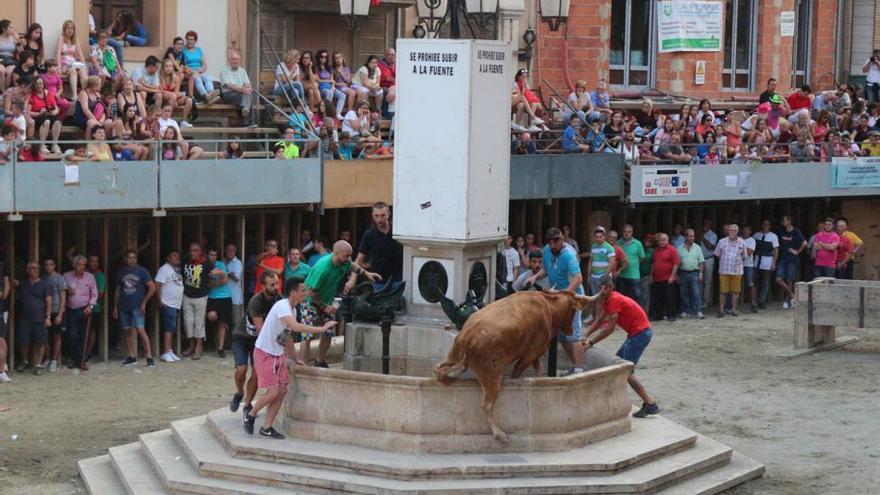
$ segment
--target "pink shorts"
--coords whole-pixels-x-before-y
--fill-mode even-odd
[[[254,348],[253,354],[254,366],[257,376],[259,388],[269,388],[282,385],[287,385],[289,382],[289,378],[285,355],[277,356],[269,354],[258,348]]]

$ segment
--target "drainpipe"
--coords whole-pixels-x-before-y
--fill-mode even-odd
[[[845,48],[842,34],[843,32],[842,28],[845,17],[846,0],[837,0],[837,21],[835,25],[835,44],[837,47],[835,60],[834,63],[834,77],[835,81],[840,81],[842,78],[842,61]]]

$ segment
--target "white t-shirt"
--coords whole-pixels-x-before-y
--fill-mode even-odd
[[[514,268],[520,266],[521,263],[520,258],[518,251],[515,248],[511,247],[502,250],[502,253],[505,259],[507,272],[506,279],[507,282],[512,282],[515,280],[514,275]]]
[[[766,233],[760,232],[753,235],[753,239],[756,241],[762,241],[771,242],[773,249],[779,249],[779,240],[776,234],[772,232]],[[761,270],[770,270],[773,262],[772,254],[768,256],[754,256],[755,260],[754,266]]]
[[[360,134],[358,130],[357,132],[349,123],[349,121],[359,121],[360,119],[356,111],[350,109],[344,116],[342,127],[342,131],[349,133],[350,137],[354,138]]]
[[[178,270],[166,262],[159,269],[155,277],[155,282],[162,284],[161,293],[161,302],[165,305],[177,309],[181,309],[184,287],[182,277]]]
[[[158,121],[160,129],[160,135],[164,139],[165,130],[169,127],[174,127],[177,131],[178,137],[181,137],[181,133],[179,125],[177,121],[172,118],[170,119],[166,119],[159,117]]]
[[[880,69],[877,65],[872,63],[869,67],[866,77],[866,81],[871,83],[880,84]],[[870,63],[872,59],[868,59],[865,63],[866,64]]]
[[[273,305],[271,309],[264,319],[264,324],[256,340],[255,347],[260,349],[268,354],[275,356],[280,356],[284,355],[284,347],[278,344],[278,336],[282,334],[286,328],[282,318],[286,316],[294,316],[299,322],[301,319],[298,309],[292,308],[288,299],[281,299]]]
[[[294,64],[294,69],[290,71],[287,67],[283,62],[277,66],[275,72],[277,76],[274,88],[277,91],[280,87],[279,81],[284,81],[284,77],[286,77],[288,81],[294,81],[298,80],[300,72],[299,64]]]
[[[753,267],[754,265],[753,255],[754,254],[749,255],[749,249],[753,253],[756,246],[756,242],[753,236],[743,240],[746,248],[745,255],[746,258],[743,264],[746,267]]]

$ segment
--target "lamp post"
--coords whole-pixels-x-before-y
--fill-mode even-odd
[[[570,4],[570,0],[540,0],[540,14],[543,21],[547,23],[551,31],[558,31],[562,23],[566,23],[569,15]]]
[[[350,29],[354,30],[357,29],[358,23],[362,18],[366,18],[369,14],[370,0],[339,0],[341,16],[345,18],[348,23]]]
[[[463,13],[468,21],[472,20],[483,28],[487,27],[496,17],[499,0],[417,0],[416,6],[419,23],[413,30],[413,36],[419,38],[425,37],[429,33],[436,35],[448,21],[450,28],[450,34],[453,39],[460,39],[462,35],[459,17]],[[470,27],[472,36],[474,30]]]
[[[537,38],[536,31],[532,27],[528,27],[524,33],[522,37],[523,41],[525,44],[525,52],[523,57],[529,66],[533,55],[533,46]],[[529,69],[531,67],[526,67]]]

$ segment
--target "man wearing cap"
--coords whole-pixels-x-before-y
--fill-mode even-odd
[[[537,281],[546,276],[549,289],[562,290],[567,290],[583,295],[583,280],[577,255],[573,249],[565,243],[565,239],[561,231],[556,227],[548,229],[546,236],[549,242],[543,249],[543,266],[539,272],[531,275],[527,280],[527,284],[534,285]],[[581,311],[576,311],[573,318],[571,336],[560,333],[557,337],[574,366],[570,372],[571,374],[583,372],[583,348],[581,344],[582,326]]]
[[[627,338],[616,353],[617,356],[636,364],[652,339],[653,332],[645,312],[636,301],[615,291],[613,279],[609,276],[603,276],[599,282],[601,307],[599,314],[586,333],[582,341],[586,351],[607,337],[619,326],[627,333]],[[628,383],[643,401],[642,407],[632,415],[637,418],[641,418],[659,413],[660,409],[656,402],[651,398],[639,380],[632,373],[628,379]]]

